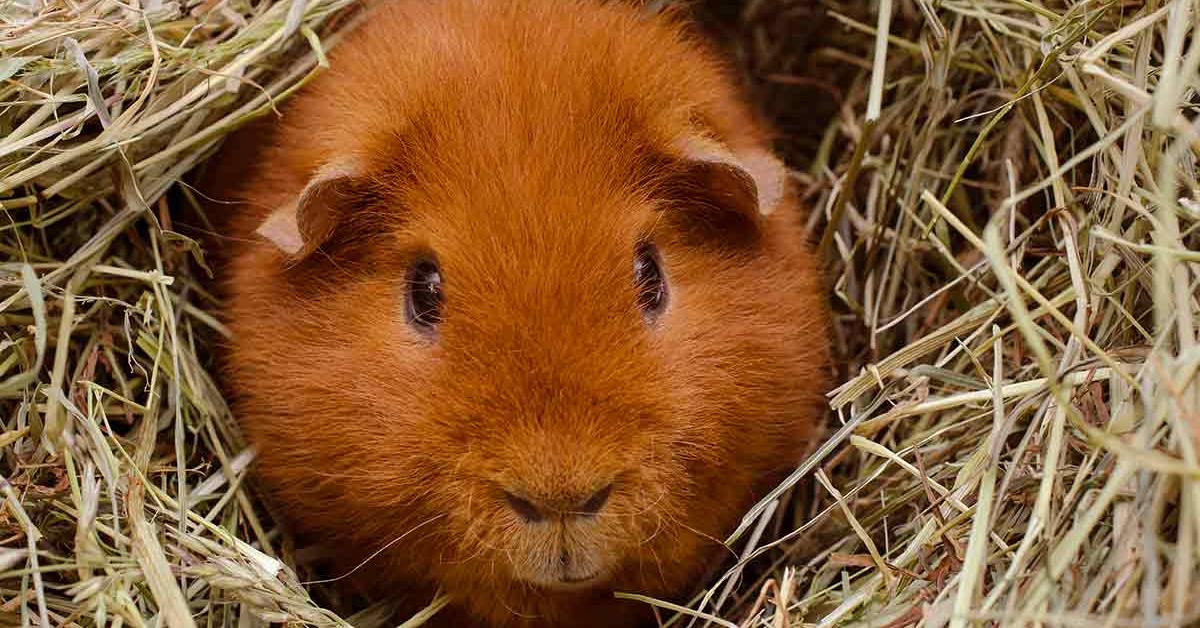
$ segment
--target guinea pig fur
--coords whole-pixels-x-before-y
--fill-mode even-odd
[[[238,418],[256,450],[259,483],[293,532],[329,547],[345,570],[383,549],[356,572],[369,591],[419,608],[441,589],[453,602],[433,622],[451,626],[630,626],[652,618],[646,604],[615,599],[614,590],[681,600],[730,552],[719,543],[758,499],[798,463],[819,433],[828,361],[827,320],[818,265],[805,240],[804,215],[766,135],[719,60],[690,35],[681,20],[620,3],[578,0],[395,0],[378,7],[333,53],[331,67],[283,107],[281,118],[249,139],[259,146],[248,166],[233,169],[213,195],[236,199],[228,273],[229,377]],[[245,157],[228,150],[217,158],[217,168]]]

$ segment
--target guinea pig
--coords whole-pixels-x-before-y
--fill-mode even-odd
[[[434,620],[450,626],[630,626],[652,618],[647,604],[615,598],[619,590],[681,601],[731,552],[720,543],[748,508],[799,462],[820,432],[829,350],[820,267],[806,240],[804,212],[762,125],[723,64],[677,16],[654,15],[631,4],[582,0],[395,0],[381,5],[331,54],[331,67],[282,107],[282,117],[249,139],[261,147],[213,194],[235,199],[228,278],[229,374],[238,420],[257,451],[257,479],[289,528],[332,549],[342,567],[353,567],[373,594],[421,606],[442,590],[452,601]]]

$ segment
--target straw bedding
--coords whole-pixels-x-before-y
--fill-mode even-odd
[[[1183,626],[1200,624],[1200,41],[1197,1],[956,0],[862,3],[756,0],[710,4],[704,16],[745,73],[751,91],[784,132],[778,142],[813,213],[812,232],[829,259],[841,384],[831,392],[830,438],[726,540],[739,560],[684,607],[654,600],[665,623],[737,626],[916,625]],[[224,338],[203,245],[180,232],[175,223],[198,207],[196,194],[181,182],[230,131],[273,108],[316,72],[358,13],[349,0],[143,0],[0,0],[0,418],[0,623],[7,625],[255,626],[268,622],[325,626],[418,625],[447,602],[440,596],[418,617],[396,619],[386,605],[348,610],[315,577],[253,491],[252,462],[213,376],[215,350]]]

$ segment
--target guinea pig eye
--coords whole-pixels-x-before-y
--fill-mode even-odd
[[[634,263],[634,281],[637,292],[637,303],[643,314],[648,320],[652,320],[658,316],[666,306],[667,300],[667,291],[665,278],[661,270],[656,248],[651,244],[640,244],[636,251]]]
[[[432,331],[442,320],[442,309],[444,296],[440,271],[436,263],[428,260],[424,260],[412,265],[407,278],[406,313],[409,324],[425,332]]]

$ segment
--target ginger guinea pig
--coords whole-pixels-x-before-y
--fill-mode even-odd
[[[382,550],[359,570],[376,593],[423,606],[439,588],[453,601],[435,620],[453,626],[629,626],[648,618],[648,605],[614,599],[614,590],[681,600],[730,552],[719,544],[748,507],[800,461],[821,423],[828,348],[819,267],[806,245],[802,212],[761,128],[720,63],[672,19],[621,4],[580,0],[394,1],[381,6],[332,55],[332,67],[287,104],[250,166],[219,194],[238,198],[229,281],[230,375],[238,417],[258,452],[258,478],[294,530],[333,549],[347,568]]]

